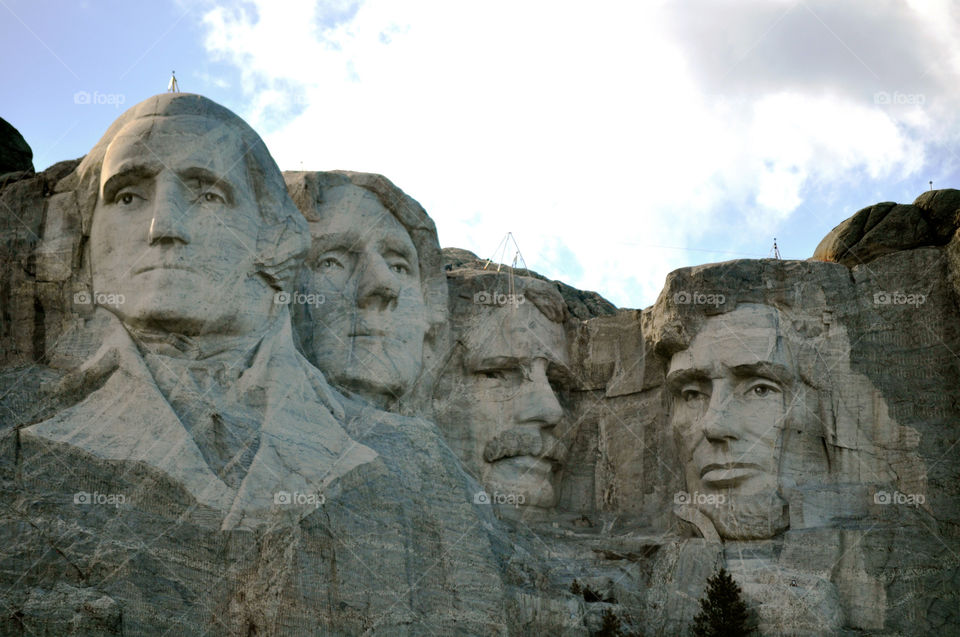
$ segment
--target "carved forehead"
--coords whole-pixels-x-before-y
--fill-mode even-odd
[[[327,189],[324,193],[324,200],[317,205],[315,221],[310,221],[310,231],[315,244],[325,247],[325,243],[331,238],[338,237],[348,241],[354,247],[360,247],[371,242],[379,243],[385,241],[401,244],[413,257],[418,253],[409,233],[392,212],[383,205],[375,194],[364,188],[350,184],[346,184]]]
[[[467,349],[464,363],[469,368],[479,366],[484,360],[499,358],[527,361],[542,358],[557,364],[568,365],[568,359],[564,331],[561,325],[550,320],[531,303],[524,303],[517,306],[495,307],[483,307],[475,319],[466,325],[460,337]]]
[[[712,376],[723,369],[766,364],[780,366],[791,370],[795,369],[794,357],[785,334],[786,326],[775,307],[757,304],[743,304],[734,311],[706,319],[688,348],[677,353],[670,359],[669,374],[690,370],[696,370]]]
[[[166,167],[176,171],[188,168],[203,168],[224,178],[231,177],[235,181],[247,182],[246,173],[245,151],[239,134],[234,130],[213,119],[198,116],[183,115],[174,117],[150,117],[135,119],[123,127],[110,142],[105,154],[100,179],[101,185],[117,172],[137,167],[148,167],[154,169]]]

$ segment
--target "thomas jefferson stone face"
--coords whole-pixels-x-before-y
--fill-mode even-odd
[[[729,509],[736,515],[738,502],[775,502],[779,484],[781,432],[788,417],[797,380],[793,358],[785,346],[776,310],[768,306],[745,305],[730,313],[708,319],[687,350],[677,353],[671,360],[667,382],[673,398],[671,421],[681,445],[689,491],[709,495],[724,495]],[[708,505],[703,511],[709,515],[717,512]]]
[[[381,404],[402,396],[420,373],[427,322],[416,249],[407,231],[373,193],[352,184],[328,189],[316,212],[319,221],[311,222],[312,247],[301,289],[323,302],[305,305],[307,340],[305,347],[308,358],[335,383]]]
[[[245,334],[267,322],[274,292],[257,271],[255,253],[262,221],[253,188],[247,175],[243,148],[236,134],[215,121],[195,116],[140,118],[124,127],[108,147],[101,170],[100,187],[91,227],[90,252],[94,289],[97,293],[121,295],[124,301],[111,308],[126,325],[192,335],[211,334]]]
[[[466,347],[458,379],[449,395],[438,396],[444,404],[441,424],[449,444],[493,498],[498,493],[522,501],[527,507],[550,508],[556,503],[555,479],[564,457],[564,449],[554,434],[554,429],[564,416],[550,379],[565,372],[567,364],[562,326],[550,321],[529,301],[525,303],[486,310],[478,317],[476,327],[462,337]]]

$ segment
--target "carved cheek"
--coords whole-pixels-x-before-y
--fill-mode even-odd
[[[772,400],[758,401],[744,405],[741,418],[745,432],[752,442],[759,441],[759,446],[772,449],[778,434],[783,426],[784,409],[782,404]]]

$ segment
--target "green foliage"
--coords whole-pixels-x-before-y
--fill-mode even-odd
[[[569,590],[572,594],[580,596],[588,603],[604,602],[609,603],[617,603],[617,599],[612,594],[604,595],[594,589],[588,584],[582,584],[576,579],[572,582]]]
[[[602,624],[600,630],[595,635],[595,637],[622,637],[620,618],[609,608],[604,611],[602,618]]]
[[[741,588],[722,567],[719,572],[708,579],[706,597],[700,600],[700,611],[694,619],[693,632],[694,637],[741,637],[750,633],[748,623],[749,617],[746,605],[741,596]]]

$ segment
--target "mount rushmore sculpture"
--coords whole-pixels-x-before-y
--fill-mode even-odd
[[[239,116],[199,95],[164,93],[123,112],[83,160],[0,176],[3,278],[0,282],[0,530],[0,634],[277,634],[669,635],[689,633],[708,578],[723,566],[741,586],[754,630],[763,635],[861,635],[960,634],[956,584],[960,573],[960,285],[960,192],[928,191],[912,205],[876,204],[838,225],[808,261],[744,260],[682,268],[670,274],[656,303],[645,310],[616,309],[601,298],[527,271],[489,264],[462,250],[441,249],[434,222],[419,204],[384,176],[354,172],[281,172],[258,135]]]

